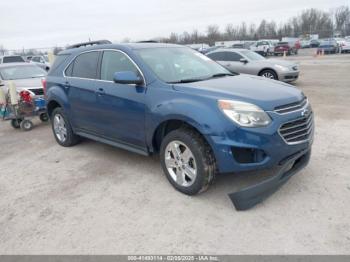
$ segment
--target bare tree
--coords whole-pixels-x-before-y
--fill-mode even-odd
[[[339,6],[335,11],[334,17],[335,19],[335,28],[343,34],[348,34],[350,27],[349,29],[350,23],[350,10],[348,6]]]
[[[7,53],[7,49],[5,49],[3,45],[0,45],[0,55],[5,55]]]
[[[211,46],[212,45],[216,42],[214,41],[220,41],[221,39],[221,34],[217,25],[209,25],[207,28],[207,36],[208,42]]]

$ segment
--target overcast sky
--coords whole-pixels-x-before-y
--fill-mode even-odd
[[[223,30],[227,23],[239,24],[244,21],[259,23],[261,19],[274,20],[278,22],[285,21],[290,17],[300,13],[304,9],[314,7],[327,11],[342,5],[349,5],[350,0],[294,0],[290,1],[274,0],[241,0],[237,1],[229,0],[101,0],[94,1],[80,0],[0,0],[0,44],[9,49],[33,48],[59,46],[85,41],[90,38],[94,40],[101,39],[108,39],[115,42],[128,38],[132,40],[142,40],[162,36],[169,36],[170,32],[181,33],[186,30],[190,32],[194,29],[204,32],[208,24],[217,24]]]

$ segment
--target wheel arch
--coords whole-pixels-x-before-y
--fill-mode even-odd
[[[151,148],[151,152],[154,153],[158,153],[160,148],[161,143],[165,136],[170,132],[177,129],[184,127],[190,128],[200,135],[203,139],[209,146],[211,149],[211,144],[207,137],[204,133],[199,124],[193,121],[188,120],[183,118],[171,118],[165,120],[158,124],[156,128],[154,130],[152,135]]]
[[[49,117],[50,119],[52,114],[52,113],[54,110],[54,109],[58,107],[62,107],[62,106],[59,102],[55,100],[52,100],[48,102],[46,108],[47,106],[47,113]]]

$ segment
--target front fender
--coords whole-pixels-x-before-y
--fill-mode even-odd
[[[213,99],[200,97],[192,98],[194,97],[185,97],[180,95],[180,97],[167,101],[163,101],[156,104],[151,108],[146,116],[146,129],[147,130],[146,139],[147,143],[151,148],[154,135],[158,127],[167,121],[172,120],[180,120],[194,127],[204,136],[209,140],[211,135],[219,135],[223,132],[222,125],[222,121],[224,121],[222,114],[218,108],[216,103]],[[210,145],[212,141],[208,141]]]

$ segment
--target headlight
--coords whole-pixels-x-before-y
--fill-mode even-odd
[[[283,71],[287,71],[291,70],[287,67],[280,65],[276,64],[278,65],[275,65],[275,67]]]
[[[259,127],[268,125],[271,121],[271,119],[266,112],[257,106],[253,104],[238,101],[228,100],[218,100],[218,106],[226,116],[239,125],[245,127]]]

